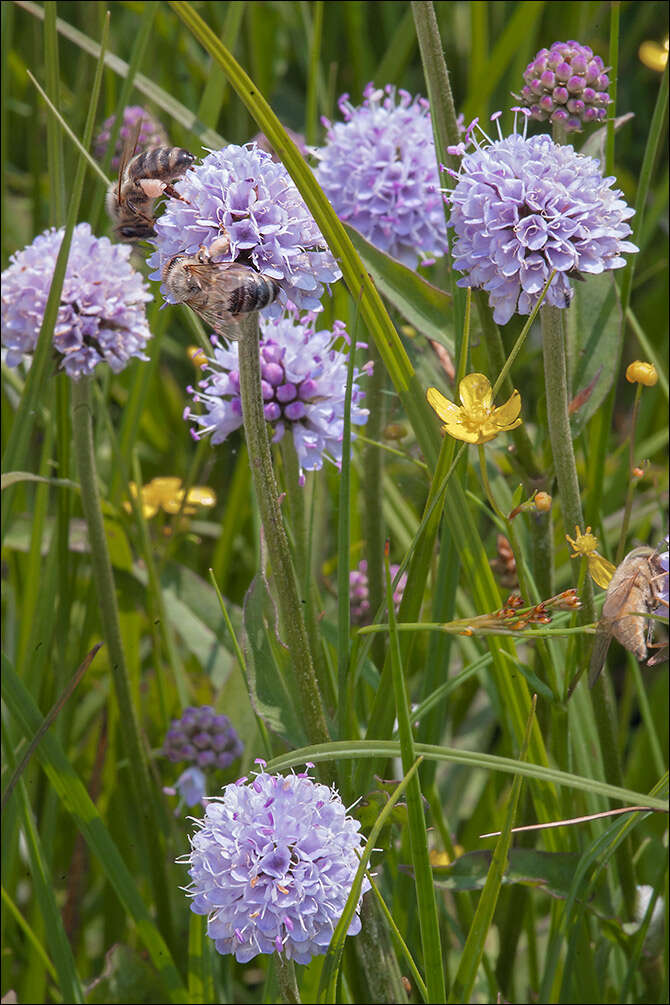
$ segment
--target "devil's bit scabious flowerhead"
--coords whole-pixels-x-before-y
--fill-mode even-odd
[[[669,539],[667,535],[664,542],[665,546],[665,551],[659,554],[659,563],[664,574],[657,585],[657,595],[660,602],[665,609],[666,614],[669,603],[669,551],[668,549]]]
[[[607,70],[599,56],[595,56],[591,48],[574,41],[553,43],[550,49],[541,49],[523,73],[525,84],[517,98],[529,108],[533,119],[559,123],[567,131],[581,131],[583,124],[605,120],[610,99],[607,93],[609,85]]]
[[[98,238],[93,235],[88,223],[80,223],[74,230],[58,314],[53,336],[53,346],[62,369],[74,380],[90,374],[99,363],[106,361],[114,372],[122,371],[131,357],[147,360],[143,351],[151,335],[147,322],[144,304],[152,298],[141,275],[129,265],[130,247],[111,243],[106,237]],[[35,349],[64,231],[51,229],[41,234],[27,247],[11,256],[9,266],[2,274],[2,343],[7,349],[7,366],[14,367]]]
[[[243,745],[229,719],[225,715],[217,714],[211,706],[187,707],[179,720],[173,720],[165,738],[163,749],[163,755],[173,762],[188,762],[200,768],[225,769],[243,753]]]
[[[367,571],[367,560],[361,560],[358,565],[357,569],[350,571],[349,577],[350,599],[350,615],[352,623],[358,625],[368,624],[370,617],[369,588],[369,581]],[[394,607],[397,615],[407,581],[407,574],[403,572],[393,593]],[[400,567],[396,564],[390,564],[390,570],[391,580],[393,581]]]
[[[421,258],[431,259],[445,254],[447,249],[446,231],[429,107],[426,100],[388,85],[382,90],[370,84],[365,88],[363,105],[352,107],[346,94],[338,102],[345,121],[333,124],[324,119],[328,131],[325,145],[314,152],[319,160],[316,177],[339,217],[355,228],[373,245],[413,269]]]
[[[301,470],[321,469],[324,455],[328,455],[338,466],[341,462],[345,390],[347,375],[347,353],[331,348],[335,340],[347,337],[344,323],[335,321],[331,330],[315,331],[317,315],[309,313],[298,319],[293,311],[281,318],[261,321],[260,359],[265,418],[273,428],[273,442],[278,442],[287,430],[292,434]],[[214,356],[203,369],[208,375],[195,390],[190,388],[194,401],[204,406],[205,412],[199,415],[186,409],[184,416],[201,428],[192,433],[196,439],[211,432],[214,445],[220,443],[242,423],[237,344],[223,345],[213,338]],[[365,393],[358,387],[359,370],[355,368],[351,412],[351,424],[364,425],[369,412],[358,405]],[[371,363],[362,368],[367,371]]]
[[[157,249],[147,261],[156,270],[150,278],[160,280],[164,263],[179,253],[196,254],[201,246],[209,247],[215,239],[228,237],[230,250],[216,255],[218,262],[236,261],[276,280],[280,288],[279,299],[262,311],[265,316],[278,317],[287,299],[303,310],[318,309],[325,286],[341,278],[341,273],[304,201],[284,166],[254,144],[241,147],[232,145],[209,154],[174,186],[185,201],[170,198],[164,212],[155,224]],[[163,285],[161,290],[167,302],[175,302]]]
[[[191,853],[183,860],[189,863],[191,911],[208,917],[207,933],[221,954],[234,954],[241,964],[260,954],[283,953],[287,958],[306,965],[313,956],[325,953],[352,886],[363,844],[358,822],[348,815],[337,791],[312,780],[307,774],[271,775],[262,770],[247,786],[245,778],[224,788],[222,797],[209,801],[204,816],[191,840]],[[360,931],[361,921],[356,913],[347,932],[353,936]],[[365,879],[362,893],[371,886]]]
[[[591,533],[591,527],[587,527],[583,535],[580,528],[576,527],[576,538],[572,539],[567,533],[566,538],[573,549],[572,558],[581,557],[586,558],[589,573],[591,577],[601,588],[606,589],[615,570],[615,566],[597,552],[598,539]]]
[[[491,384],[485,374],[473,373],[465,376],[459,385],[459,396],[462,403],[462,408],[448,400],[437,388],[431,387],[426,391],[427,400],[440,419],[444,422],[443,431],[457,439],[473,444],[483,444],[495,438],[499,433],[516,428],[522,421],[520,417],[521,397],[516,389],[506,403],[498,407],[493,406],[492,401],[493,397]]]
[[[141,121],[134,152],[139,153],[152,147],[168,144],[168,138],[165,128],[147,110],[140,106],[127,106],[123,112],[123,120],[116,143],[110,167],[115,171],[119,169],[120,159],[125,143],[133,134]],[[116,117],[112,115],[103,122],[100,132],[94,142],[94,156],[101,161],[105,156]]]
[[[466,274],[457,284],[486,289],[497,324],[506,324],[514,313],[529,315],[553,269],[557,270],[544,301],[562,309],[568,306],[574,293],[568,280],[571,274],[597,274],[626,265],[622,255],[639,249],[625,238],[632,232],[626,221],[635,213],[621,197],[621,191],[611,189],[616,179],[601,177],[598,160],[576,153],[571,146],[557,145],[546,134],[528,138],[524,132],[493,141],[474,141],[475,149],[467,154],[465,143],[449,151],[463,156],[459,172],[453,173],[457,183],[447,197],[451,205],[450,223],[456,235],[453,251],[455,269]]]

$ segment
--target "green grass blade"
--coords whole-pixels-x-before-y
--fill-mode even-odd
[[[507,867],[513,827],[516,817],[521,789],[522,775],[517,775],[512,786],[503,830],[497,842],[484,888],[480,897],[449,997],[450,1003],[469,1002],[477,974],[484,952],[485,943],[490,928],[500,892],[504,873]],[[531,726],[535,711],[536,698],[535,697],[520,758],[525,760],[530,739]]]
[[[655,796],[641,793],[624,787],[615,786],[598,779],[592,779],[538,764],[501,756],[456,749],[452,747],[417,743],[415,747],[416,755],[441,762],[462,764],[486,770],[492,770],[536,780],[552,786],[563,786],[667,813],[668,802]],[[268,771],[279,771],[303,764],[305,760],[322,761],[335,761],[341,758],[382,758],[386,760],[400,756],[400,745],[397,741],[381,740],[362,740],[358,741],[339,741],[302,748],[276,757],[268,765]]]
[[[428,999],[431,1003],[446,1002],[446,992],[439,922],[433,877],[429,856],[426,825],[419,777],[416,773],[407,786],[407,801],[410,847],[417,899],[426,984]],[[410,716],[410,705],[406,687],[395,614],[387,546],[385,559],[386,571],[386,600],[389,617],[390,633],[389,646],[403,770],[406,775],[416,760],[416,756]]]

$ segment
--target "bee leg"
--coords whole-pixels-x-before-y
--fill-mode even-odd
[[[190,205],[190,202],[176,191],[171,184],[167,183],[161,183],[162,188],[161,192],[171,197]]]

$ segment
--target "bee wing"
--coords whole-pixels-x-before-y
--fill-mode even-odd
[[[203,294],[197,302],[189,301],[189,305],[219,334],[234,340],[239,339],[239,325],[230,309],[232,298],[252,270],[238,263],[223,262],[192,263],[186,267],[191,275],[196,278]]]
[[[645,547],[635,549],[626,556],[613,574],[607,590],[606,597],[602,612],[603,618],[613,621],[623,613],[638,611],[638,606],[631,607],[631,601],[636,601],[639,606],[643,591],[648,584],[650,575],[649,559],[654,553],[653,549]]]
[[[601,621],[599,624],[592,648],[588,679],[589,687],[593,687],[604,666],[612,636],[607,624]]]
[[[121,196],[122,181],[128,164],[135,154],[141,130],[143,120],[141,118],[136,124],[124,143],[120,157],[119,162],[117,185],[117,199],[120,206],[122,201]]]

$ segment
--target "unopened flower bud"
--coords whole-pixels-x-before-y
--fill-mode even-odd
[[[552,503],[552,496],[545,492],[541,491],[536,493],[534,500],[536,509],[540,512],[547,512],[551,509]]]
[[[594,55],[591,49],[575,41],[553,43],[550,50],[543,49],[527,67],[524,76],[525,85],[517,97],[530,109],[532,118],[561,124],[566,131],[580,131],[583,124],[604,119],[610,99],[607,93],[609,79],[601,58]],[[569,98],[578,99],[581,107],[572,109],[569,117],[563,107]]]
[[[658,380],[658,375],[656,369],[653,364],[638,360],[630,364],[626,371],[626,379],[631,383],[638,383],[650,387],[655,385]]]

